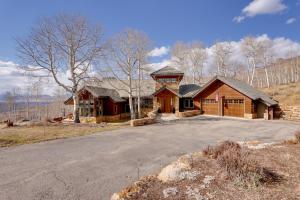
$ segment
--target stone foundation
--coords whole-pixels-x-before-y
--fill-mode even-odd
[[[256,114],[248,113],[244,113],[244,118],[248,119],[252,119],[256,118]]]

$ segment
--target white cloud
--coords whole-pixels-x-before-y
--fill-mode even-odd
[[[18,88],[24,91],[25,88],[29,85],[39,80],[38,76],[44,76],[46,75],[45,71],[35,71],[33,75],[35,76],[29,76],[28,72],[24,73],[26,72],[16,63],[11,61],[0,61],[0,94],[5,92],[10,91],[15,88]],[[57,86],[52,77],[48,78],[43,78],[41,81],[41,86],[43,89],[42,93],[46,94],[50,94],[54,91]],[[67,77],[67,73],[61,73],[59,77],[60,80],[65,83],[68,81]]]
[[[237,16],[233,18],[233,20],[234,22],[241,23],[243,20],[244,22],[245,16]]]
[[[289,18],[286,22],[286,24],[291,24],[295,22],[296,20],[296,18]]]
[[[160,62],[153,63],[147,64],[146,68],[147,67],[148,67],[152,69],[153,70],[157,70],[163,67],[172,65],[173,63],[171,59],[166,59]]]
[[[164,55],[168,54],[168,53],[170,49],[171,48],[163,46],[159,48],[157,47],[155,48],[151,51],[150,51],[148,55],[151,57],[160,57]]]
[[[247,17],[253,17],[259,15],[270,14],[274,14],[279,13],[287,9],[287,7],[283,2],[283,0],[254,0],[242,10],[242,15],[240,16],[234,17],[233,21],[239,23],[245,19]]]

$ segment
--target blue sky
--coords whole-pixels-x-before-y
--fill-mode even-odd
[[[247,18],[242,23],[237,23],[233,21],[234,17],[241,15],[242,11],[252,0],[153,0],[82,0],[1,0],[0,13],[0,59],[5,60],[15,60],[15,46],[14,37],[22,37],[27,34],[31,26],[40,18],[53,15],[64,12],[69,13],[78,13],[85,16],[90,20],[94,22],[98,22],[103,25],[105,36],[108,37],[128,27],[138,29],[147,33],[152,40],[155,46],[171,46],[176,40],[187,41],[200,40],[206,45],[211,45],[213,42],[223,40],[238,40],[246,35],[256,35],[267,34],[271,37],[277,37],[282,36],[296,41],[300,41],[300,5],[297,6],[297,0],[287,0],[281,1],[287,8],[274,14],[263,14]],[[297,19],[294,23],[287,25],[286,21],[291,18]]]
[[[9,82],[11,87],[20,87],[23,83],[24,78],[16,67],[20,63],[16,55],[16,44],[13,38],[20,37],[24,37],[28,34],[30,27],[43,17],[47,17],[62,13],[79,14],[87,17],[91,22],[100,23],[104,29],[104,36],[108,38],[126,28],[133,28],[145,32],[153,42],[154,56],[149,60],[158,66],[162,66],[168,62],[170,58],[169,51],[170,47],[177,41],[181,41],[190,42],[195,40],[200,41],[209,49],[214,42],[219,41],[231,41],[238,46],[240,39],[248,35],[254,36],[258,38],[269,39],[273,41],[273,46],[278,52],[278,57],[285,57],[291,49],[300,52],[300,0],[0,0],[0,93],[7,88],[6,83]]]

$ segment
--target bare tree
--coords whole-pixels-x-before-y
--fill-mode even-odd
[[[217,42],[213,47],[213,52],[214,58],[216,62],[217,66],[217,73],[218,75],[227,76],[229,72],[229,68],[230,64],[229,63],[230,57],[233,52],[232,45],[231,46],[230,42]]]
[[[257,67],[261,61],[260,60],[261,45],[254,37],[250,36],[243,38],[242,46],[242,50],[247,59],[248,62],[251,67],[252,64],[251,76],[250,81],[250,85],[253,85],[253,82],[255,74]]]
[[[192,76],[192,81],[193,83],[200,82],[201,79],[203,75],[203,69],[204,63],[207,57],[206,51],[201,42],[195,41],[196,42],[188,43],[178,42],[173,46],[172,51],[172,60],[174,64],[186,74],[185,78],[189,79],[188,75],[189,76]],[[188,82],[187,80],[184,81]]]
[[[265,76],[268,89],[270,87],[270,83],[268,70],[269,64],[270,66],[274,59],[273,52],[271,50],[271,42],[269,40],[265,40],[260,42],[260,49],[259,47],[260,52],[259,55],[261,56],[264,72],[265,70]]]
[[[52,18],[46,18],[34,27],[28,37],[21,39],[17,39],[18,47],[18,52],[23,61],[29,66],[37,66],[35,67],[23,67],[27,70],[42,70],[46,72],[46,76],[51,76],[57,84],[72,94],[74,103],[74,122],[79,124],[79,100],[78,93],[81,82],[89,77],[88,73],[94,61],[102,56],[103,48],[101,40],[101,29],[99,25],[90,25],[85,18],[81,16],[63,15],[59,15]],[[64,80],[67,75],[68,81]]]
[[[201,83],[201,82],[203,78],[203,72],[204,64],[207,58],[207,54],[206,50],[203,46],[201,42],[194,42],[190,44],[190,49],[187,56],[188,61],[192,75],[193,79],[193,83],[195,84],[196,82]]]
[[[128,93],[130,111],[131,115],[131,119],[135,119],[135,114],[133,101],[133,97],[134,91],[137,91],[138,101],[138,112],[139,116],[141,115],[140,100],[141,81],[143,66],[146,64],[147,60],[148,53],[150,49],[149,42],[147,35],[139,31],[131,29],[127,29],[114,37],[110,42],[110,50],[107,57],[107,64],[109,67],[109,71],[124,87],[117,89],[122,89]],[[134,84],[134,80],[139,80],[137,85]]]

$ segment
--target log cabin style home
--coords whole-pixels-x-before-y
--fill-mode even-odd
[[[145,115],[152,110],[156,110],[160,113],[171,113],[182,112],[192,110],[199,110],[204,114],[210,115],[238,117],[251,119],[258,118],[273,119],[273,110],[279,104],[270,97],[262,92],[241,81],[229,77],[215,76],[203,86],[195,84],[182,84],[181,82],[185,74],[169,65],[150,74],[153,80],[144,80],[141,88],[142,92],[141,96],[142,102],[142,111]],[[119,83],[115,80],[105,81],[96,86],[86,86],[81,89],[79,93],[80,99],[80,115],[83,117],[95,117],[97,122],[108,121],[117,121],[122,119],[129,118],[129,113],[128,94],[121,89],[122,86],[116,87]],[[133,96],[135,108],[137,105],[137,100],[136,89]],[[65,104],[73,105],[72,97],[65,102]]]

